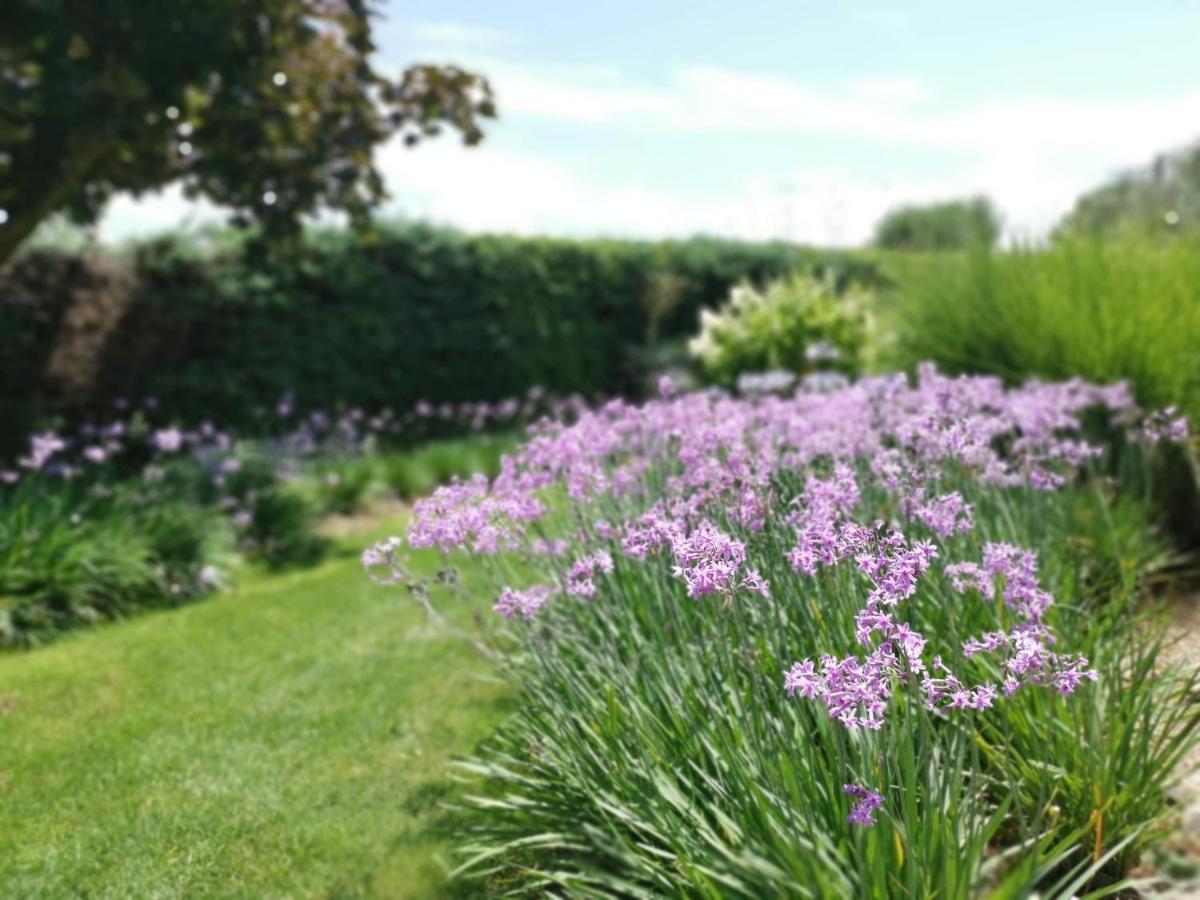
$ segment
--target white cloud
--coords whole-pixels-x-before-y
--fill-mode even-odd
[[[197,227],[226,220],[227,213],[205,200],[194,201],[186,198],[180,185],[176,184],[159,191],[148,193],[139,198],[126,194],[117,195],[109,204],[98,228],[98,237],[107,242],[119,242],[129,238],[140,237],[169,230]]]
[[[486,151],[466,148],[450,142],[425,145],[412,152],[394,140],[380,152],[379,163],[391,191],[400,200],[388,208],[410,217],[451,224],[470,230],[524,233],[619,234],[647,235],[680,233],[720,215],[718,207],[710,202],[655,189],[636,182],[614,185],[592,183],[561,163],[537,156],[492,149]]]
[[[767,74],[710,67],[684,67],[673,72],[666,87],[625,82],[600,84],[545,77],[535,69],[499,65],[489,72],[498,88],[502,115],[595,125],[615,125],[658,131],[812,135],[854,138],[942,150],[992,151],[1002,146],[1029,145],[1041,149],[1094,148],[1098,141],[1105,143],[1109,154],[1123,156],[1193,138],[1200,112],[1200,84],[1172,96],[1114,100],[1086,100],[1036,96],[990,99],[969,107],[948,107],[927,102],[936,97],[930,85],[905,75],[859,79],[842,86],[816,88],[802,82]]]
[[[691,67],[675,71],[666,86],[546,79],[527,69],[499,70],[501,115],[631,129],[644,134],[675,134],[677,141],[699,133],[836,138],[876,149],[879,160],[831,181],[818,192],[806,174],[811,202],[832,203],[826,218],[841,218],[847,207],[872,207],[867,196],[884,197],[895,193],[880,175],[888,170],[889,149],[899,146],[925,150],[956,161],[943,167],[938,178],[908,185],[904,193],[913,203],[963,192],[989,194],[1007,214],[1010,233],[1040,234],[1050,227],[1079,193],[1105,180],[1118,170],[1149,160],[1154,154],[1195,140],[1200,119],[1200,85],[1173,95],[1132,99],[1090,100],[1038,96],[994,98],[969,106],[946,106],[927,83],[903,75],[854,81],[844,86],[820,89],[777,76],[707,67]],[[845,225],[846,241],[866,238],[870,227]]]
[[[1123,168],[1195,138],[1200,118],[1200,85],[1169,95],[1103,100],[1045,96],[997,97],[970,104],[951,104],[934,86],[900,72],[836,85],[815,85],[770,74],[705,66],[680,67],[658,83],[631,80],[615,70],[569,66],[532,66],[483,57],[475,61],[497,86],[501,117],[497,131],[537,122],[626,131],[647,144],[684,156],[692,142],[718,135],[750,135],[769,140],[824,138],[855,149],[854,160],[746,176],[754,160],[739,159],[694,181],[704,189],[663,188],[633,169],[602,177],[586,175],[545,151],[516,153],[493,141],[467,152],[448,139],[409,153],[393,144],[381,149],[378,162],[394,195],[403,201],[405,211],[470,229],[583,234],[679,235],[702,231],[752,238],[779,236],[820,243],[855,243],[868,239],[875,221],[890,207],[972,193],[989,194],[1005,214],[1010,234],[1042,235],[1081,193]],[[116,236],[172,226],[190,208],[175,190],[147,202],[117,201],[105,221],[104,236]],[[499,41],[501,34],[445,23],[424,23],[425,39]],[[896,147],[930,154],[932,173],[911,179],[892,161]],[[216,215],[210,207],[196,214],[204,222]]]
[[[852,81],[849,86],[852,93],[868,101],[876,101],[902,103],[909,103],[928,99],[933,95],[930,87],[919,78],[903,76],[865,78]]]
[[[417,44],[443,49],[448,46],[461,49],[493,48],[511,43],[514,37],[509,31],[466,23],[447,21],[407,23],[400,29],[406,38]]]
[[[479,151],[444,143],[426,145],[414,153],[392,143],[380,156],[380,165],[394,194],[400,199],[390,211],[470,230],[594,236],[664,237],[708,233],[753,240],[783,238],[825,245],[852,245],[866,241],[881,214],[901,203],[925,202],[970,191],[970,176],[948,182],[944,179],[899,185],[859,175],[842,166],[808,167],[717,186],[700,196],[650,185],[634,177],[615,183],[595,183],[557,161],[532,155],[495,150]]]

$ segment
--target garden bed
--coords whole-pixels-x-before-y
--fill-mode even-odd
[[[470,770],[492,780],[463,833],[463,874],[485,878],[489,890],[559,890],[584,895],[859,896],[1108,895],[1130,889],[1133,868],[1169,826],[1169,788],[1197,734],[1196,676],[1166,663],[1159,617],[1141,603],[1144,579],[1170,555],[1140,477],[1158,441],[1181,434],[1180,422],[1139,413],[1121,387],[1037,383],[1007,392],[995,379],[946,379],[927,368],[915,386],[885,377],[835,391],[741,400],[712,394],[669,395],[640,407],[614,402],[567,425],[541,426],[489,487],[485,479],[441,489],[416,505],[409,545],[468,550],[493,568],[496,610],[512,621],[503,667],[521,693],[521,706]],[[1136,437],[1115,460],[1087,440],[1096,406]],[[364,557],[381,581],[408,580],[400,542],[390,540]]]

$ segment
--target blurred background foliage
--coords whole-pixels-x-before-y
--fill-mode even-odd
[[[1193,145],[1174,152],[1160,154],[1147,166],[1125,173],[1079,198],[1058,229],[1060,235],[1088,235],[1096,237],[1113,237],[1125,232],[1149,234],[1159,238],[1200,232],[1200,145]]]
[[[369,409],[408,409],[419,401],[478,401],[520,395],[535,385],[559,396],[576,391],[588,396],[636,392],[656,357],[645,350],[692,334],[701,309],[723,302],[733,283],[762,282],[796,271],[818,273],[837,291],[851,283],[874,284],[879,278],[876,264],[860,254],[775,243],[755,244],[704,238],[659,243],[470,235],[419,225],[381,226],[371,241],[337,230],[314,231],[292,255],[269,258],[247,251],[243,240],[225,231],[202,237],[171,237],[134,246],[120,257],[34,248],[17,259],[0,283],[0,340],[8,350],[0,361],[1,420],[10,435],[22,435],[46,414],[84,415],[110,409],[115,398],[154,395],[165,413],[191,423],[207,419],[240,429],[255,428],[260,411],[291,391],[301,408],[331,408],[340,402]]]
[[[905,251],[936,251],[961,249],[979,245],[991,247],[996,244],[1000,236],[1002,224],[999,215],[989,200],[983,196],[928,205],[900,207],[888,213],[876,226],[874,244],[880,248]]]
[[[383,184],[373,162],[373,149],[397,132],[411,145],[450,126],[469,144],[482,139],[481,121],[496,114],[491,88],[485,78],[454,66],[412,65],[397,78],[383,76],[372,62],[371,0],[118,0],[97,4],[87,0],[9,0],[0,7],[0,211],[0,263],[4,262],[41,222],[62,211],[78,222],[93,222],[109,198],[122,190],[136,195],[179,180],[188,196],[205,197],[231,210],[235,224],[257,223],[263,236],[275,242],[298,234],[301,215],[323,209],[344,213],[353,225],[365,226],[370,209],[384,197]]]
[[[701,310],[700,332],[688,345],[708,380],[726,387],[736,386],[740,374],[775,371],[798,375],[819,371],[835,371],[851,376],[859,374],[864,352],[868,295],[855,287],[840,295],[832,279],[804,274],[795,274],[770,282],[761,290],[746,282],[733,287],[728,301],[715,312]]]

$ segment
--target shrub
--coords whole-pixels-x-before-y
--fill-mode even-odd
[[[389,487],[401,498],[410,499],[427,494],[439,485],[479,473],[492,477],[499,473],[502,455],[515,444],[515,438],[503,435],[488,437],[476,437],[470,440],[451,440],[431,442],[413,450],[388,455],[383,458],[384,477]]]
[[[225,477],[219,489],[205,478],[200,496],[212,499],[218,492],[236,527],[239,547],[251,558],[259,560],[274,568],[310,564],[320,559],[327,549],[327,543],[317,532],[319,511],[316,498],[300,484],[288,480],[270,451],[261,447],[246,447],[239,457],[240,465]]]
[[[312,465],[306,475],[305,483],[309,486],[319,513],[348,515],[361,512],[380,487],[380,472],[377,460],[369,455],[357,458],[345,459],[319,460]]]
[[[1194,145],[1175,152],[1157,156],[1149,166],[1123,174],[1078,198],[1072,210],[1059,226],[1059,235],[1086,235],[1097,237],[1120,238],[1124,232],[1135,231],[1157,239],[1182,235],[1193,236],[1200,230],[1200,145]]]
[[[928,358],[950,372],[991,372],[1012,382],[1031,377],[1054,379],[1078,376],[1102,382],[1128,380],[1141,404],[1152,407],[1177,406],[1194,421],[1200,421],[1200,244],[1191,238],[1164,243],[1130,233],[1120,240],[1102,241],[1067,236],[1046,248],[1026,247],[1004,252],[983,251],[922,259],[892,270],[897,286],[887,305],[897,334],[893,362],[908,367]],[[1163,475],[1166,500],[1178,529],[1200,540],[1196,516],[1196,487],[1185,463],[1177,462]]]
[[[216,509],[199,505],[182,498],[173,498],[127,510],[144,538],[167,592],[177,597],[187,598],[215,586],[216,572],[229,567],[234,541],[233,530],[229,521]]]
[[[283,261],[246,255],[223,234],[169,239],[138,245],[126,258],[127,278],[101,281],[92,260],[42,251],[18,260],[0,285],[0,337],[18,351],[0,358],[0,387],[10,410],[0,424],[24,434],[35,412],[110,412],[114,398],[156,395],[165,418],[191,424],[207,419],[246,433],[263,427],[259,411],[271,409],[286,392],[294,393],[298,411],[333,410],[338,402],[364,409],[410,409],[419,402],[499,401],[540,385],[553,395],[609,395],[641,387],[637,350],[650,338],[668,339],[686,334],[701,307],[715,303],[740,279],[763,281],[796,270],[829,272],[837,280],[871,281],[874,266],[847,252],[819,251],[782,243],[753,244],[707,239],[660,243],[475,236],[418,226],[383,227],[372,243],[333,230],[313,233],[296,255]],[[100,340],[89,346],[89,378],[48,378],[46,365],[67,319],[86,321],[109,309],[120,311]]]
[[[968,200],[959,200],[925,206],[912,206],[899,208],[888,213],[877,226],[874,241],[875,246],[885,249],[908,251],[937,251],[963,249],[978,246],[990,247],[995,244],[1000,234],[1000,223],[998,214],[986,198],[978,197]]]
[[[78,624],[122,617],[144,608],[174,605],[198,597],[215,586],[216,574],[227,561],[230,545],[229,525],[213,512],[177,502],[146,503],[123,491],[106,496],[84,493],[78,486],[52,479],[30,478],[13,488],[0,490],[0,644],[17,645],[40,643]]]
[[[1026,247],[1004,252],[981,251],[935,258],[905,269],[895,293],[895,322],[902,362],[930,359],[952,372],[993,372],[1008,379],[1080,377],[1107,382],[1128,378],[1142,403],[1151,406],[1177,405],[1195,418],[1200,411],[1200,285],[1200,243],[1181,241],[1163,245],[1132,235],[1120,241],[1103,242],[1087,239],[1065,239],[1047,248]]]
[[[897,378],[869,379],[839,391],[743,399],[697,392],[637,406],[614,403],[567,426],[540,428],[490,485],[483,478],[441,489],[415,506],[408,545],[469,550],[494,566],[497,612],[510,619],[516,648],[509,675],[522,686],[522,705],[473,769],[494,780],[471,822],[464,869],[492,879],[492,891],[557,891],[584,895],[839,896],[969,897],[1110,894],[1167,812],[1163,789],[1197,735],[1196,678],[1161,669],[1133,606],[1140,576],[1165,555],[1134,485],[1116,494],[1090,469],[1100,448],[1085,442],[1084,412],[1100,404],[1124,422],[1137,416],[1124,391],[1073,382],[1006,389],[994,378],[949,379],[925,368],[914,387]],[[399,540],[369,549],[363,561],[383,581],[404,579]],[[1133,433],[1141,440],[1179,433],[1179,423],[1151,417]]]
[[[327,541],[316,532],[317,512],[311,500],[297,489],[279,485],[271,485],[249,496],[249,520],[242,534],[243,543],[249,553],[272,568],[310,564],[319,560],[328,548]]]
[[[709,380],[730,387],[741,373],[779,370],[799,374],[827,367],[852,375],[859,369],[864,333],[865,295],[853,291],[840,297],[829,280],[796,274],[787,279],[771,282],[761,291],[746,283],[733,287],[728,301],[716,312],[700,311],[701,332],[688,345]]]

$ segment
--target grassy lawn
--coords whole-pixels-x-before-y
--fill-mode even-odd
[[[42,650],[0,657],[0,897],[291,896],[295,897],[434,896],[448,891],[440,860],[450,845],[439,827],[440,804],[454,789],[447,762],[471,750],[504,715],[509,695],[468,648],[433,628],[399,590],[370,585],[359,568],[357,553],[370,539],[402,525],[396,519],[339,541],[334,557],[315,568],[278,575],[243,573],[236,588],[193,606],[148,615],[74,635]],[[433,573],[436,558],[416,556],[413,569]]]

